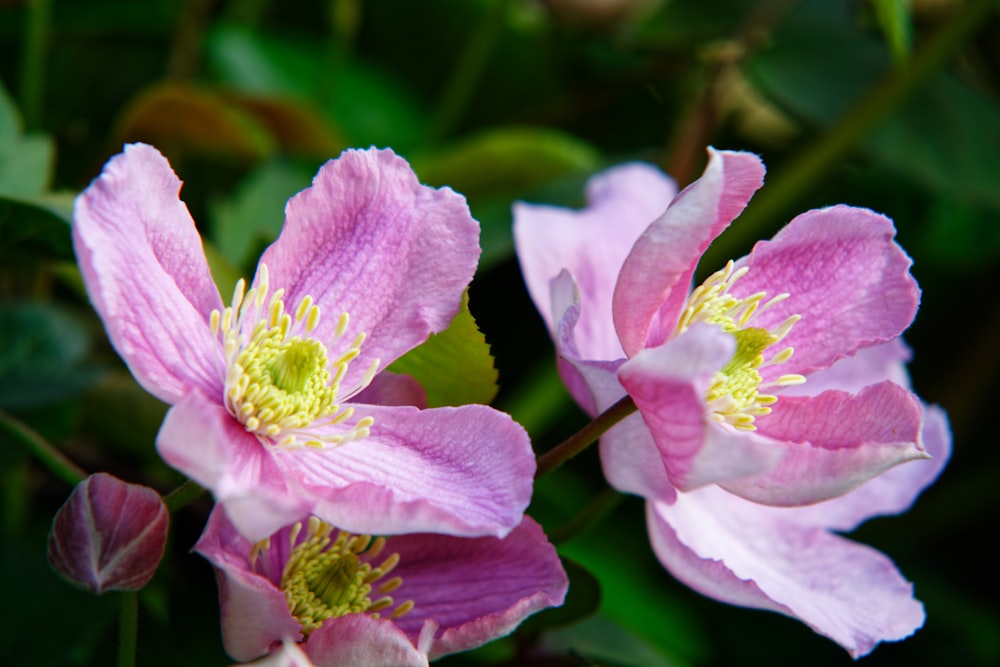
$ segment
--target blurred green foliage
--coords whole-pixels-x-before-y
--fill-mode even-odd
[[[104,470],[166,491],[183,481],[158,459],[153,444],[165,407],[136,386],[104,338],[74,269],[69,230],[71,201],[123,142],[148,141],[164,151],[185,183],[183,195],[203,234],[224,297],[281,228],[286,198],[307,185],[318,166],[347,146],[389,146],[409,159],[423,182],[463,193],[483,227],[483,258],[467,306],[450,329],[396,364],[422,380],[433,405],[492,401],[509,411],[528,428],[541,452],[585,423],[555,376],[550,342],[519,281],[510,234],[510,204],[518,199],[579,206],[586,177],[607,165],[634,158],[659,164],[684,185],[700,172],[706,145],[757,151],[771,169],[765,189],[780,192],[723,238],[711,260],[739,255],[802,209],[840,202],[868,206],[893,217],[925,293],[920,315],[909,335],[917,393],[949,409],[956,436],[954,461],[909,514],[862,525],[856,537],[892,555],[927,605],[928,625],[908,641],[878,648],[865,665],[1000,664],[998,589],[1000,458],[989,409],[1000,388],[1000,314],[992,288],[1000,255],[1000,16],[991,0],[717,0],[572,1],[568,0],[308,0],[292,4],[267,0],[6,0],[0,10],[0,416],[24,422],[88,472]],[[685,588],[666,575],[648,548],[641,502],[605,492],[594,451],[540,481],[531,511],[558,540],[575,588],[565,609],[542,613],[511,638],[440,664],[639,665],[838,665],[850,661],[841,649],[786,617],[722,606]],[[88,596],[61,583],[44,563],[45,531],[70,488],[37,462],[7,430],[0,430],[0,478],[4,482],[0,534],[6,627],[0,646],[4,664],[105,665],[115,660],[117,598]],[[140,598],[139,665],[224,665],[211,567],[189,552],[210,509],[205,499],[177,513],[166,562]]]

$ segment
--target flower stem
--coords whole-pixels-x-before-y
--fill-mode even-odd
[[[537,459],[536,479],[545,475],[580,453],[618,422],[636,411],[636,407],[630,396],[626,396],[610,407],[576,433],[552,449],[541,455]]]
[[[71,461],[54,446],[30,427],[6,412],[0,410],[0,433],[7,434],[20,443],[55,475],[67,483],[74,486],[86,478],[87,473]]]
[[[172,513],[182,508],[204,493],[205,489],[192,480],[188,480],[163,497],[168,510]]]
[[[49,35],[51,8],[51,0],[32,0],[29,5],[21,63],[20,103],[25,125],[28,130],[34,130],[40,128],[45,55]]]
[[[119,626],[120,633],[119,642],[118,667],[135,667],[136,661],[137,628],[138,622],[138,591],[125,591],[120,594],[122,605]]]

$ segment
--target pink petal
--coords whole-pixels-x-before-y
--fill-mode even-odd
[[[757,505],[732,496],[717,487],[707,487],[691,493],[679,495],[676,504],[649,503],[647,517],[651,541],[658,558],[678,579],[707,596],[732,604],[773,610],[802,620],[819,633],[839,643],[856,658],[869,653],[878,642],[904,639],[924,623],[923,606],[912,597],[912,585],[905,581],[889,559],[877,551],[826,532],[820,527],[811,527],[784,520],[785,510]]]
[[[670,482],[679,490],[689,490],[707,484],[764,472],[774,467],[784,452],[768,440],[709,421],[705,399],[713,374],[731,358],[735,350],[735,338],[711,325],[698,325],[660,347],[642,350],[620,368],[619,378],[638,408],[658,448]]]
[[[263,539],[285,525],[294,521],[310,509],[314,500],[289,484],[275,460],[276,456],[296,456],[299,451],[272,453],[221,407],[196,394],[191,394],[168,412],[157,438],[157,449],[166,462],[211,491],[218,502],[224,505],[232,520],[244,535],[253,540]]]
[[[925,416],[922,432],[922,442],[931,458],[914,460],[895,467],[877,476],[846,495],[806,507],[789,508],[799,522],[825,526],[840,531],[851,531],[865,520],[874,516],[899,514],[907,510],[915,501],[918,495],[936,479],[948,461],[951,451],[951,434],[945,413],[936,406],[925,407]]]
[[[253,571],[249,559],[253,543],[239,534],[222,509],[217,505],[194,549],[215,565],[220,598],[223,642],[227,653],[236,660],[245,661],[267,654],[275,644],[286,638],[301,640],[300,624],[289,612],[284,593],[266,577]]]
[[[73,236],[76,253],[90,298],[105,324],[112,343],[142,387],[165,402],[175,403],[194,388],[212,396],[222,392],[221,347],[208,325],[210,311],[222,307],[220,298],[209,271],[199,236],[185,205],[177,198],[181,184],[164,157],[151,146],[132,144],[108,162],[100,176],[77,198],[74,213]]]
[[[363,332],[367,333],[360,358],[352,363],[344,384],[351,387],[376,357],[383,367],[436,332],[446,329],[458,310],[462,294],[475,272],[480,252],[478,223],[471,217],[464,198],[447,188],[435,189],[420,185],[409,165],[390,150],[350,150],[322,167],[310,187],[291,199],[286,208],[286,223],[278,240],[265,252],[260,261],[268,266],[273,288],[285,288],[285,301],[292,309],[308,294],[321,306],[322,316],[314,334],[319,340],[331,341],[341,312],[350,313],[346,341]]]
[[[587,208],[578,211],[557,207],[516,203],[514,207],[514,238],[518,256],[528,290],[550,331],[554,333],[560,314],[550,309],[550,282],[564,269],[580,285],[582,293],[582,316],[578,329],[580,354],[587,359],[608,360],[620,358],[623,354],[611,317],[611,299],[618,272],[635,241],[646,227],[665,210],[676,192],[673,182],[654,167],[639,163],[631,163],[608,170],[591,178],[587,186]]]
[[[830,366],[810,373],[806,383],[776,388],[775,393],[781,396],[800,395],[816,395],[830,389],[837,389],[851,393],[857,393],[868,386],[888,379],[905,388],[910,389],[910,380],[904,364],[911,359],[911,352],[901,338],[894,338],[888,342],[857,350],[852,356],[840,358]]]
[[[299,645],[293,641],[286,638],[282,641],[281,646],[270,653],[266,657],[252,663],[256,667],[317,667],[301,649]]]
[[[375,667],[427,667],[428,659],[392,621],[384,619],[374,619],[364,614],[352,614],[328,620],[318,629],[312,633],[304,646],[305,652],[317,667],[352,667],[356,666]]]
[[[374,377],[372,383],[352,399],[352,403],[392,406],[409,405],[423,409],[427,407],[426,392],[420,383],[411,376],[387,371],[383,371]]]
[[[843,495],[890,468],[903,462],[929,457],[920,442],[922,410],[917,397],[893,382],[886,381],[868,387],[855,396],[833,389],[814,397],[784,397],[775,405],[772,414],[757,418],[758,434],[782,443],[786,452],[780,463],[767,474],[722,482],[722,486],[736,495],[758,503],[780,506],[806,505]]]
[[[438,532],[459,535],[505,535],[520,522],[531,495],[535,464],[528,436],[509,416],[485,406],[475,405],[419,411],[415,408],[356,405],[356,418],[373,417],[375,421],[368,438],[323,450],[306,449],[276,454],[274,459],[287,478],[292,479],[315,503],[313,513],[328,522],[353,532],[383,534],[411,532]]]
[[[709,161],[703,176],[683,190],[671,203],[666,212],[653,222],[635,244],[623,265],[613,295],[614,323],[625,352],[631,357],[643,348],[660,344],[672,333],[682,306],[687,297],[694,269],[699,259],[713,239],[721,233],[742,210],[763,181],[764,168],[758,157],[752,154],[709,149]]]
[[[107,473],[98,473],[88,477],[77,485],[68,499],[55,516],[48,541],[48,559],[53,569],[72,582],[98,594],[111,590],[135,591],[144,587],[154,575],[162,557],[167,535],[169,514],[159,494],[151,488],[125,482]]]
[[[442,629],[431,650],[432,658],[477,647],[508,634],[528,616],[542,609],[563,604],[568,585],[568,580],[553,546],[549,543],[541,529],[531,518],[525,517],[523,522],[502,540],[490,537],[473,539],[431,535],[407,535],[391,538],[386,547],[386,553],[400,553],[400,564],[392,573],[403,578],[403,584],[394,595],[395,600],[413,599],[415,608],[395,622],[414,638],[427,620],[435,622]]]
[[[753,326],[768,328],[777,326],[793,313],[803,316],[780,345],[794,347],[795,354],[788,362],[765,369],[762,373],[765,380],[779,374],[796,373],[807,375],[813,370],[829,366],[838,358],[853,354],[857,349],[889,340],[899,335],[913,320],[921,294],[909,270],[912,261],[893,240],[895,230],[890,219],[867,210],[843,205],[803,213],[795,218],[770,241],[759,242],[749,257],[740,262],[751,270],[730,289],[734,296],[743,297],[763,290],[770,296],[788,292],[790,297],[755,317]]]

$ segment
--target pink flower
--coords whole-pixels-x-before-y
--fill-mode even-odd
[[[258,540],[307,512],[355,532],[437,531],[463,535],[504,535],[518,524],[530,497],[534,462],[526,432],[506,415],[480,405],[424,410],[399,404],[416,393],[412,379],[378,372],[392,361],[450,323],[478,262],[478,228],[461,195],[420,185],[406,162],[387,150],[350,151],[322,166],[311,187],[289,200],[283,233],[264,253],[249,289],[239,282],[230,307],[224,307],[211,276],[194,223],[178,195],[181,184],[165,159],[152,146],[128,145],[78,199],[72,235],[88,291],[113,344],[141,385],[172,406],[156,440],[164,460],[213,491],[241,532]],[[374,380],[368,404],[360,394]]]
[[[556,341],[560,372],[573,397],[594,416],[628,394],[639,409],[602,437],[600,452],[605,474],[616,488],[648,498],[650,536],[660,560],[680,579],[707,595],[732,603],[776,610],[799,618],[860,656],[881,640],[903,638],[923,623],[923,609],[890,561],[877,552],[830,534],[827,530],[849,530],[870,516],[903,511],[941,469],[951,444],[942,412],[924,407],[910,389],[903,364],[907,354],[898,337],[914,318],[920,294],[889,220],[870,211],[843,206],[810,211],[795,218],[771,240],[758,243],[750,255],[729,264],[692,291],[690,286],[697,262],[709,244],[740,213],[763,180],[763,164],[752,154],[711,150],[704,176],[677,195],[671,181],[651,167],[633,163],[601,174],[588,184],[588,208],[578,212],[521,204],[515,208],[515,240],[528,289]],[[895,465],[932,455],[936,458],[891,470]]]
[[[525,617],[541,609],[562,604],[569,583],[558,558],[539,526],[528,517],[505,538],[462,538],[430,534],[416,534],[374,539],[342,532],[313,517],[285,527],[262,542],[252,543],[241,535],[217,507],[195,549],[215,565],[220,589],[223,639],[227,652],[236,660],[248,660],[264,654],[288,640],[301,642],[299,647],[317,667],[341,665],[427,665],[428,659],[473,648],[511,632]]]

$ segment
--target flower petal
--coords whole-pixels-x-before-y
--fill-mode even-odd
[[[312,512],[329,523],[356,533],[392,534],[408,532],[437,532],[468,536],[489,535],[504,536],[519,523],[529,501],[535,465],[529,439],[523,428],[504,414],[480,404],[420,411],[414,408],[356,405],[356,416],[375,418],[368,438],[323,450],[306,449],[275,454],[275,462],[316,503]]]
[[[365,614],[351,614],[346,616],[330,619],[310,635],[304,646],[305,652],[317,667],[352,667],[362,665],[366,667],[427,667],[428,659],[392,621],[385,619],[374,619]]]
[[[658,558],[676,578],[705,595],[732,604],[776,611],[800,619],[818,632],[838,642],[856,658],[869,653],[878,642],[904,639],[924,623],[923,606],[912,597],[912,585],[905,581],[891,561],[878,551],[819,529],[783,520],[786,510],[760,506],[732,496],[717,487],[707,487],[688,494],[679,494],[676,504],[648,503],[647,515],[650,538]]]
[[[761,374],[766,381],[779,374],[792,373],[807,375],[813,370],[829,366],[838,358],[853,354],[855,350],[894,338],[910,325],[918,308],[920,291],[909,271],[911,260],[894,241],[895,230],[890,220],[868,210],[841,205],[807,212],[796,217],[771,240],[757,243],[750,256],[740,261],[751,270],[729,290],[738,299],[764,290],[771,297],[788,292],[789,298],[756,315],[753,327],[775,328],[795,313],[802,316],[780,345],[794,347],[794,355],[788,362],[763,369]]]
[[[385,551],[400,554],[400,565],[392,572],[403,579],[403,584],[393,596],[398,600],[413,599],[415,608],[395,622],[415,638],[427,619],[440,624],[441,634],[434,640],[431,658],[477,647],[509,633],[528,616],[542,609],[563,604],[568,586],[568,579],[553,546],[549,543],[540,526],[528,516],[503,540],[490,537],[471,539],[432,535],[406,535],[390,538]]]
[[[658,345],[671,335],[688,292],[694,269],[699,259],[712,240],[721,233],[742,210],[763,181],[764,168],[759,158],[753,154],[709,149],[709,161],[702,176],[678,194],[664,213],[650,225],[635,244],[623,265],[613,295],[613,314],[615,326],[626,354],[631,357],[643,348]]]
[[[951,434],[945,412],[936,406],[926,406],[921,439],[927,452],[933,458],[916,460],[895,467],[875,477],[850,493],[828,501],[804,507],[788,508],[799,522],[826,526],[837,531],[851,531],[866,519],[876,516],[897,514],[906,511],[914,502],[919,494],[934,481],[943,469],[951,454]]]
[[[515,245],[528,291],[552,334],[560,319],[559,313],[550,310],[550,282],[564,269],[582,286],[582,316],[578,329],[580,354],[587,359],[610,360],[624,356],[611,317],[612,294],[619,270],[635,241],[646,227],[664,211],[676,192],[674,183],[654,167],[640,163],[630,163],[603,172],[591,178],[587,185],[587,208],[578,211],[557,207],[516,203],[513,208]]]
[[[426,392],[421,384],[415,379],[409,375],[387,371],[383,371],[374,377],[372,382],[361,392],[352,399],[352,403],[394,406],[409,405],[423,409],[427,407],[427,399]]]
[[[309,294],[323,311],[314,335],[322,341],[332,341],[340,314],[348,311],[350,318],[345,341],[363,332],[367,335],[359,358],[351,366],[343,386],[352,386],[376,357],[383,367],[427,338],[430,333],[445,330],[458,311],[462,295],[479,263],[479,225],[471,216],[464,198],[447,188],[435,189],[420,184],[407,162],[389,150],[350,150],[321,167],[311,186],[291,199],[286,208],[286,222],[280,237],[266,251],[260,261],[268,266],[272,287],[285,289],[284,298],[291,309]]]
[[[236,660],[245,661],[267,654],[275,643],[290,638],[297,641],[302,639],[300,624],[289,612],[284,594],[266,577],[252,571],[249,560],[253,544],[237,532],[236,528],[228,519],[221,506],[217,505],[210,516],[205,529],[194,549],[213,564],[216,570],[220,599],[223,644],[227,653]]]
[[[866,387],[888,379],[905,388],[910,389],[910,380],[904,364],[911,359],[911,352],[902,339],[897,337],[887,342],[858,350],[851,356],[840,358],[830,366],[810,373],[806,383],[780,387],[776,387],[774,393],[780,396],[801,395],[816,395],[830,389],[836,389],[852,393],[858,393]]]
[[[806,505],[843,495],[879,474],[903,462],[929,457],[920,441],[922,411],[918,398],[892,381],[884,381],[853,395],[833,389],[814,397],[784,397],[776,404],[773,413],[757,418],[758,433],[779,443],[786,452],[780,463],[766,474],[722,482],[723,487],[735,494],[758,503],[780,506]]]
[[[295,520],[311,508],[311,498],[297,490],[289,487],[282,472],[274,461],[275,455],[239,424],[220,406],[213,404],[197,394],[192,394],[168,412],[157,438],[157,449],[166,462],[213,492],[217,501],[224,505],[232,521],[246,537],[252,540],[264,539],[283,526]]]
[[[103,320],[112,344],[128,365],[138,382],[150,393],[172,404],[195,388],[211,396],[222,392],[221,347],[208,325],[210,312],[222,304],[208,268],[200,238],[185,205],[177,198],[181,184],[164,157],[152,147],[134,143],[109,161],[101,175],[77,198],[74,210],[73,240],[82,275],[93,304]]]
[[[658,448],[670,482],[679,490],[688,490],[729,479],[762,473],[773,468],[784,453],[768,440],[709,421],[705,399],[712,376],[735,353],[734,337],[711,325],[697,325],[661,347],[642,350],[620,368],[619,379],[634,401]]]

